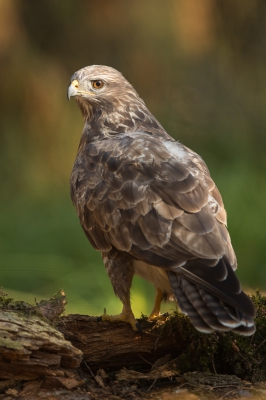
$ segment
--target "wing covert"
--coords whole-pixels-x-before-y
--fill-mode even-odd
[[[129,252],[134,256],[141,259],[139,251],[150,249],[144,260],[149,263],[149,254],[152,253],[174,263],[195,258],[217,259],[231,249],[229,235],[223,235],[220,229],[223,206],[222,200],[202,159],[182,145],[171,140],[166,141],[142,132],[137,132],[130,135],[122,135],[110,138],[103,143],[93,142],[86,145],[86,158],[77,159],[71,182],[74,194],[74,199],[83,227],[91,237],[94,247],[104,251],[111,246],[123,251]]]

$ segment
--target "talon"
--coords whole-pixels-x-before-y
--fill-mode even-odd
[[[154,314],[150,315],[148,319],[154,321],[165,321],[166,319],[169,315],[169,313],[164,313],[162,314]]]
[[[166,312],[161,315],[164,316],[166,318],[170,316],[169,312]]]
[[[139,332],[142,338],[143,334],[143,333],[141,325],[137,320],[135,327],[136,327],[138,332]]]
[[[159,316],[160,318],[160,313],[151,313],[149,317],[147,318],[150,320],[154,320],[158,318]]]
[[[123,308],[122,313],[117,315],[107,315],[106,313],[106,309],[104,309],[104,313],[103,314],[101,317],[99,317],[101,321],[118,322],[124,322],[129,323],[132,327],[134,331],[139,331],[137,332],[142,333],[142,330],[140,325],[138,321],[137,322],[131,310],[124,307]]]

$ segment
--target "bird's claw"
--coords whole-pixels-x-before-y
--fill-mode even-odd
[[[97,321],[121,322],[125,322],[130,324],[133,330],[139,332],[142,336],[142,329],[140,324],[135,318],[131,310],[126,312],[123,310],[121,314],[115,315],[110,315],[106,314],[106,309],[104,309],[103,315],[97,318]]]
[[[161,313],[157,314],[151,314],[148,319],[154,321],[165,321],[166,319],[169,315],[169,314],[167,311],[166,313],[160,314]]]

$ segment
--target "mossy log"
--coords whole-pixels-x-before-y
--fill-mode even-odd
[[[104,322],[95,317],[78,315],[58,316],[64,308],[65,296],[60,292],[47,301],[31,306],[23,302],[15,302],[0,295],[0,399],[4,390],[14,392],[14,382],[20,382],[22,390],[19,394],[36,392],[36,397],[31,397],[38,400],[40,391],[58,389],[63,390],[62,398],[67,398],[65,390],[77,390],[81,393],[89,393],[94,385],[95,393],[101,391],[102,398],[107,398],[113,390],[122,392],[125,386],[124,381],[131,382],[135,389],[143,386],[143,381],[147,382],[148,387],[161,379],[169,380],[184,385],[187,379],[183,373],[191,371],[200,371],[204,373],[229,374],[255,383],[266,380],[266,298],[257,293],[252,298],[257,308],[257,332],[251,337],[244,337],[230,333],[215,333],[210,335],[202,334],[196,331],[186,316],[177,312],[157,322],[151,321],[144,317],[139,320],[142,330],[142,334],[134,332],[128,324]]]
[[[27,315],[22,311],[6,311],[0,310],[0,379],[30,380],[42,377],[64,377],[64,370],[78,368],[82,359],[82,352],[65,339],[62,334],[38,315]]]
[[[70,315],[60,318],[57,327],[74,346],[82,350],[84,362],[94,371],[98,369],[113,370],[118,370],[124,367],[144,371],[148,370],[158,359],[167,355],[172,359],[176,359],[175,366],[180,373],[191,371],[208,371],[218,374],[231,374],[252,382],[266,381],[266,298],[257,293],[251,297],[257,308],[257,332],[252,336],[246,337],[231,333],[216,332],[208,335],[197,332],[187,317],[177,311],[163,321],[151,322],[146,317],[138,320],[142,328],[142,335],[133,331],[129,324],[121,323],[100,322],[96,317],[77,315]]]
[[[141,334],[132,330],[132,328],[129,324],[120,322],[111,323],[106,321],[99,321],[100,318],[82,315],[69,315],[61,318],[57,325],[57,327],[74,346],[81,349],[83,353],[83,359],[90,367],[94,371],[100,368],[107,370],[117,370],[123,367],[133,367],[142,370],[154,363],[157,359],[169,354],[174,358],[182,354],[183,349],[188,346],[188,338],[183,336],[179,326],[179,319],[171,317],[166,320],[154,322],[150,321],[146,318],[139,319],[142,330]]]

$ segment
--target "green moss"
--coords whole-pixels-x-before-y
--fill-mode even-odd
[[[266,297],[262,295],[258,290],[251,297],[256,307],[256,331],[254,335],[247,337],[232,333],[216,332],[208,335],[198,332],[191,323],[188,317],[177,311],[171,315],[162,328],[162,335],[177,332],[179,337],[181,336],[182,340],[185,344],[184,348],[177,361],[177,366],[180,372],[195,371],[212,372],[220,374],[231,374],[253,382],[259,382],[266,379]]]
[[[6,311],[10,310],[11,311],[25,311],[29,312],[30,311],[34,311],[35,307],[23,301],[14,301],[14,299],[10,298],[6,293],[5,294],[1,288],[0,291],[0,310]]]
[[[219,372],[221,370],[235,374],[243,379],[249,380],[253,382],[258,382],[266,379],[266,364],[265,362],[266,356],[266,297],[257,290],[251,297],[251,298],[255,305],[257,311],[255,320],[256,324],[256,331],[254,335],[247,337],[231,333],[225,334],[220,334],[220,342],[218,352],[215,358]]]
[[[62,299],[62,292],[61,288],[50,300],[42,300],[34,305],[32,305],[24,301],[16,301],[8,296],[7,294],[3,292],[2,288],[0,288],[0,310],[5,311],[14,311],[27,318],[32,316],[36,316],[51,325],[53,323],[48,320],[42,313],[39,308],[41,306],[50,302],[53,304],[57,302],[61,295]]]
[[[211,370],[213,354],[217,351],[218,341],[218,337],[216,333],[209,335],[204,334],[197,331],[191,323],[189,318],[180,312],[176,311],[173,316],[172,323],[170,318],[169,322],[174,324],[176,330],[181,337],[184,342],[187,343],[182,353],[179,357],[177,361],[177,365],[179,369],[183,372],[188,371],[193,371],[197,370],[206,372]]]
[[[10,339],[9,337],[5,337],[4,331],[0,336],[0,347],[8,348],[9,349],[13,349],[18,351],[19,350],[23,351],[24,349],[24,348],[23,344],[15,340]]]
[[[0,309],[4,309],[8,307],[9,304],[12,304],[13,300],[13,299],[8,296],[8,294],[4,293],[2,286],[0,289]]]

